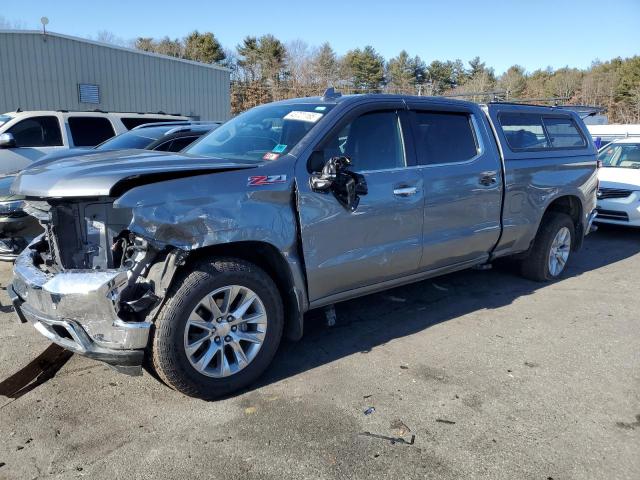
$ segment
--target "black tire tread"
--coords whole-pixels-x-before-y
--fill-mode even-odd
[[[262,284],[276,306],[278,319],[269,318],[269,328],[277,329],[277,342],[273,351],[274,355],[282,336],[283,324],[283,311],[282,302],[278,289],[271,278],[262,269],[251,263],[240,259],[221,257],[197,262],[187,270],[183,271],[173,283],[167,296],[167,300],[158,315],[153,330],[149,365],[160,379],[171,388],[189,396],[205,399],[214,399],[227,394],[242,387],[246,382],[238,386],[234,386],[234,376],[229,377],[229,387],[217,391],[205,392],[182,374],[180,366],[176,364],[171,341],[174,335],[183,333],[173,331],[177,328],[174,316],[178,313],[186,311],[185,302],[189,300],[188,293],[199,288],[205,283],[222,274],[230,272],[241,272],[253,280]],[[261,371],[253,377],[258,377]],[[268,358],[269,363],[273,358]]]
[[[572,220],[570,216],[561,212],[548,212],[544,217],[535,238],[534,243],[527,257],[522,260],[521,265],[521,275],[528,279],[540,282],[545,282],[556,279],[549,274],[547,264],[550,245],[559,229],[565,226],[570,229],[572,247],[575,242],[575,228]]]

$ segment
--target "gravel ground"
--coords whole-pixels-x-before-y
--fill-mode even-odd
[[[318,322],[308,322],[302,342],[284,344],[268,374],[252,389],[222,401],[209,403],[184,397],[149,377],[126,377],[103,365],[76,355],[67,360],[28,325],[18,325],[10,308],[0,307],[0,383],[42,356],[21,372],[23,376],[47,363],[57,374],[18,398],[0,396],[0,479],[51,478],[198,478],[303,479],[345,478],[640,479],[640,297],[634,293],[640,284],[640,232],[608,229],[591,235],[572,261],[564,279],[548,286],[529,282],[503,268],[457,273],[338,305],[338,325],[329,328]],[[0,285],[10,282],[10,264],[0,264]],[[1,304],[7,305],[6,292],[0,291]]]

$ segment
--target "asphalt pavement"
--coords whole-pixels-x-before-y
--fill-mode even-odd
[[[453,274],[337,305],[337,324],[330,328],[313,316],[308,319],[302,341],[284,344],[267,374],[249,390],[215,403],[192,399],[171,390],[149,375],[128,378],[95,361],[66,354],[46,341],[29,325],[18,325],[3,288],[10,282],[10,264],[0,265],[0,478],[185,479],[215,478],[262,479],[436,478],[537,479],[640,479],[640,231],[607,228],[588,236],[582,251],[572,257],[564,279],[552,284],[539,284],[519,278],[508,266]]]

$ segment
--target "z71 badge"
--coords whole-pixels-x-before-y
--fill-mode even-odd
[[[248,186],[259,186],[276,184],[281,183],[285,183],[287,179],[287,175],[272,175],[268,176],[250,176],[248,179]]]

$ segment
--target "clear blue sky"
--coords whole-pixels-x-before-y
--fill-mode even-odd
[[[247,35],[273,34],[283,41],[300,39],[314,46],[328,40],[339,54],[369,44],[388,59],[404,48],[412,55],[419,54],[425,61],[461,58],[465,62],[478,55],[499,74],[515,62],[530,71],[537,68],[570,66],[584,68],[597,58],[604,60],[619,56],[625,57],[640,54],[640,0],[483,0],[475,1],[385,0],[325,2],[262,0],[190,1],[88,0],[3,0],[0,14],[5,20],[31,29],[40,28],[39,17],[48,16],[50,30],[76,36],[95,36],[98,31],[107,30],[126,40],[140,36],[181,37],[195,29],[214,32],[225,47],[234,47]]]

